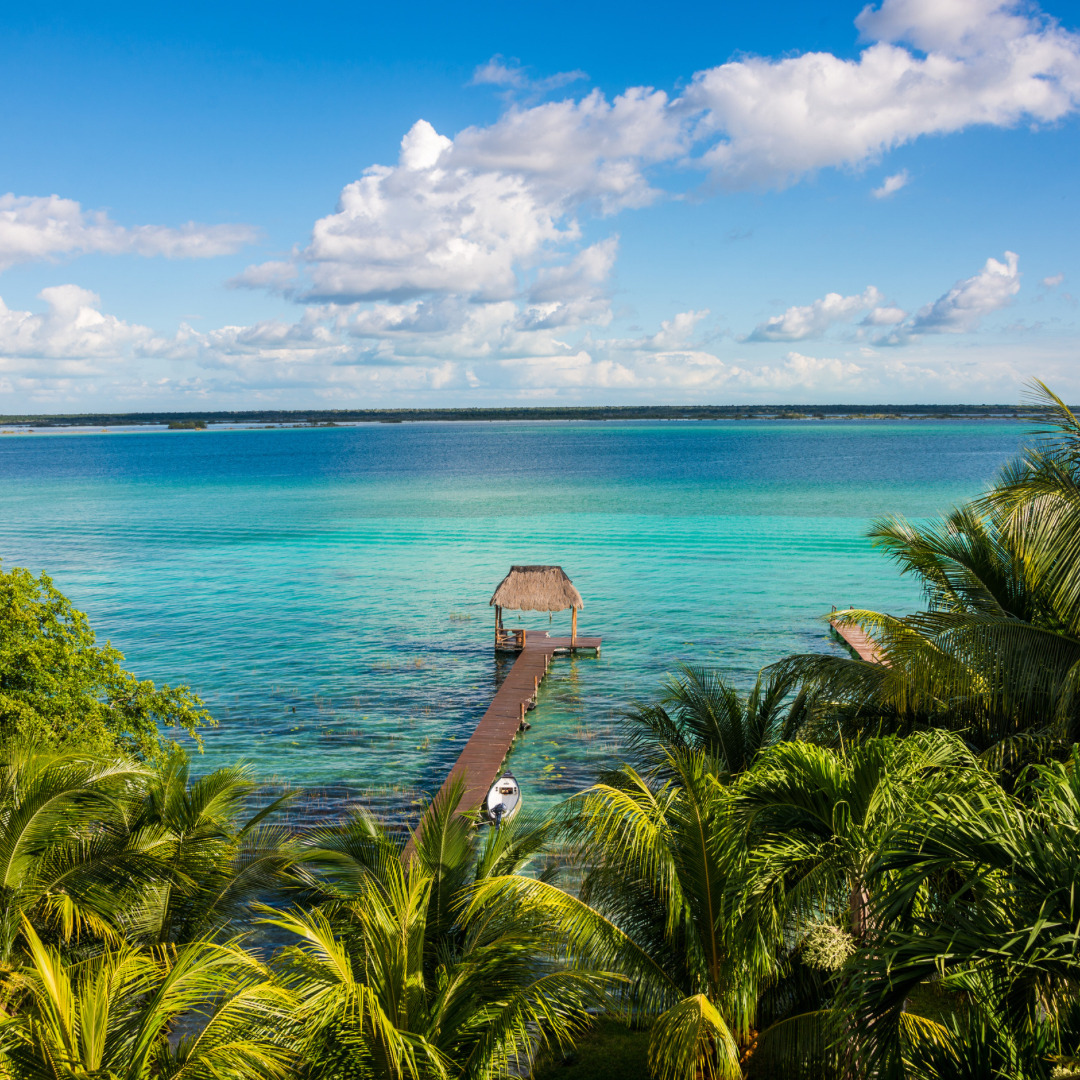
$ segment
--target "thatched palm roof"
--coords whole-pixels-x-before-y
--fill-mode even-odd
[[[559,611],[571,608],[582,610],[584,605],[580,594],[560,566],[525,565],[513,567],[496,589],[489,604],[514,610]]]

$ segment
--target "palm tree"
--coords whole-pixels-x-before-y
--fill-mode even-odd
[[[288,797],[279,798],[252,815],[245,807],[255,794],[247,770],[228,767],[191,782],[187,759],[179,753],[153,766],[111,756],[77,752],[40,752],[13,743],[0,761],[0,965],[13,961],[25,915],[45,941],[118,942],[121,938],[147,944],[188,941],[219,933],[282,883],[295,855],[286,831],[264,822]]]
[[[296,909],[267,920],[299,940],[281,951],[276,962],[282,981],[300,1000],[298,1018],[308,1032],[305,1076],[447,1077],[480,1080],[504,1075],[511,1062],[529,1061],[539,1044],[566,1045],[589,1024],[587,1007],[598,1004],[607,979],[569,964],[543,935],[544,927],[499,903],[468,904],[480,881],[511,879],[540,847],[544,833],[514,822],[478,835],[455,811],[464,789],[457,784],[432,804],[407,856],[401,841],[360,812],[343,825],[317,831],[303,859],[311,889],[323,902],[311,910]]]
[[[235,945],[196,942],[179,949],[138,950],[124,944],[73,964],[66,964],[58,951],[43,944],[28,921],[22,926],[29,950],[28,962],[10,975],[3,985],[3,1002],[12,1012],[0,1022],[0,1071],[12,1080],[84,1080],[99,1077],[114,1080],[243,1080],[291,1076],[292,1000],[255,959]]]
[[[844,1008],[838,1008],[853,960],[873,949],[885,925],[876,894],[880,884],[879,854],[894,831],[921,819],[925,806],[944,795],[962,791],[1004,795],[958,739],[944,732],[924,732],[904,738],[882,737],[836,751],[806,742],[783,743],[765,752],[737,786],[734,815],[745,856],[744,887],[739,907],[745,933],[775,944],[779,978],[757,1004],[758,1034],[749,1057],[752,1074],[768,1076],[770,1067],[788,1076],[854,1075],[849,1047],[852,1024]],[[913,1041],[925,1035],[926,1023],[909,1015],[905,1031]],[[779,992],[788,1008],[778,1013],[770,1002]]]
[[[793,737],[807,719],[806,693],[792,694],[792,679],[782,674],[761,675],[745,698],[718,672],[708,668],[682,665],[677,675],[667,678],[660,699],[651,703],[635,703],[623,716],[623,744],[629,756],[642,770],[664,769],[671,749],[683,752],[701,751],[714,759],[718,770],[734,776],[748,768],[762,749]]]
[[[223,767],[193,781],[187,754],[176,752],[156,764],[136,798],[127,804],[128,830],[140,849],[156,862],[154,877],[125,895],[124,930],[130,938],[152,944],[189,941],[215,936],[254,911],[252,905],[288,883],[287,875],[298,851],[286,826],[268,824],[266,820],[289,802],[293,793],[286,793],[253,812],[251,806],[258,795],[249,769],[242,766]]]
[[[917,576],[925,588],[927,610],[902,618],[858,608],[835,614],[837,621],[862,626],[878,644],[885,663],[818,655],[789,657],[772,669],[776,677],[799,680],[813,701],[818,738],[853,737],[938,727],[956,731],[993,766],[1016,774],[1027,762],[1062,752],[1080,736],[1080,524],[1080,422],[1048,389],[1037,383],[1044,408],[1044,440],[1003,470],[996,485],[982,498],[957,509],[939,521],[919,526],[898,517],[878,520],[869,534],[905,573]]]
[[[9,743],[0,762],[0,966],[12,963],[26,919],[45,937],[88,937],[98,940],[116,940],[124,895],[136,883],[145,884],[153,874],[153,859],[125,827],[123,804],[147,777],[146,767],[132,761],[70,752],[42,752]]]
[[[1042,584],[1045,608],[1041,621],[1075,638],[1080,635],[1080,421],[1070,408],[1042,382],[1033,382],[1032,402],[1038,414],[1040,440],[1004,468],[992,490],[981,503],[989,511],[1001,516],[1004,532],[1027,579]]]
[[[902,1044],[904,1005],[918,985],[934,982],[954,1010],[943,1036],[921,1050],[915,1075],[989,1075],[1019,1079],[1048,1076],[1054,1063],[1074,1069],[1080,1058],[1080,871],[1075,854],[1080,846],[1080,748],[1074,747],[1069,762],[1041,766],[1017,797],[980,791],[944,791],[926,803],[924,814],[895,830],[882,846],[870,873],[884,884],[877,908],[883,927],[874,948],[864,951],[853,965],[845,1005],[853,1014],[867,1068],[896,1070],[907,1052]]]
[[[649,1066],[661,1080],[741,1077],[740,1053],[750,1040],[756,994],[771,966],[771,958],[740,934],[732,879],[737,877],[740,859],[730,843],[733,788],[708,754],[671,747],[657,770],[644,775],[628,764],[568,803],[563,817],[564,829],[577,846],[573,865],[587,868],[577,897],[550,881],[519,876],[493,877],[476,888],[472,910],[482,912],[489,904],[503,904],[518,917],[546,927],[545,936],[571,955],[623,980],[611,1005],[632,1020],[651,1021]]]
[[[855,948],[866,942],[872,929],[871,872],[882,843],[894,829],[919,815],[920,807],[945,792],[973,789],[982,791],[994,786],[960,741],[944,732],[923,732],[904,738],[889,737],[869,740],[838,752],[807,742],[786,743],[769,750],[738,787],[736,814],[745,833],[749,875],[749,906],[762,917],[803,929],[828,916],[851,935]]]

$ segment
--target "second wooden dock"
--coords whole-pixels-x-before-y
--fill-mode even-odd
[[[834,619],[830,619],[830,625],[833,630],[852,651],[862,660],[872,663],[884,664],[888,662],[876,641],[870,638],[861,627],[848,625],[838,624]]]

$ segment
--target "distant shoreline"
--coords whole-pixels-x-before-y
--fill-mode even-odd
[[[430,409],[336,409],[64,414],[13,414],[0,416],[0,425],[41,428],[173,425],[184,427],[245,424],[303,426],[367,423],[498,421],[730,420],[895,419],[1032,419],[1036,413],[1028,407],[1009,405],[869,405],[628,406],[530,407]]]

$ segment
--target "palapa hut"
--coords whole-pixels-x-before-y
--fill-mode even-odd
[[[514,565],[492,595],[490,605],[495,607],[496,619],[496,648],[514,643],[524,648],[525,632],[521,631],[513,635],[505,631],[502,625],[502,609],[552,612],[572,609],[571,643],[577,639],[577,614],[584,606],[581,595],[560,566],[540,565]]]

